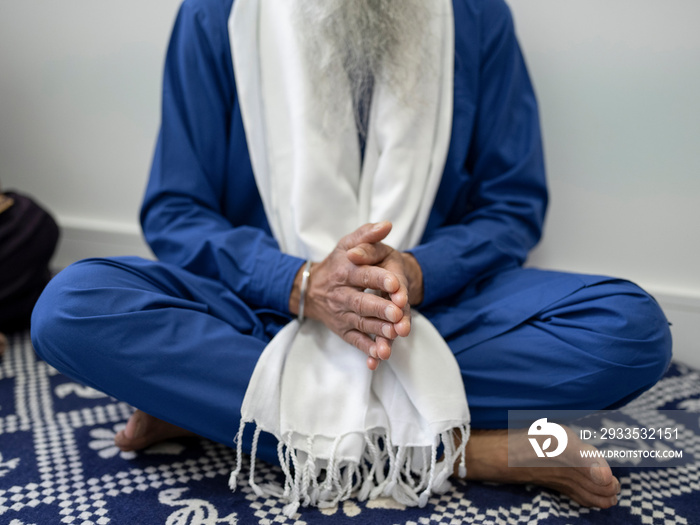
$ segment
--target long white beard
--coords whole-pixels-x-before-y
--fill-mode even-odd
[[[426,73],[425,69],[430,67],[426,60],[426,53],[422,43],[427,29],[428,9],[426,0],[297,0],[297,18],[295,22],[302,38],[313,83],[317,88],[317,99],[332,122],[334,114],[347,98],[349,89],[355,113],[355,121],[360,133],[364,135],[374,82],[381,82],[392,90],[398,99],[409,106],[420,103],[413,94],[415,85],[420,75]]]

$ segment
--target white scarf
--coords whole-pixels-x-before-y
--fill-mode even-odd
[[[436,75],[422,75],[417,85],[420,103],[414,108],[405,107],[381,81],[374,88],[363,167],[349,94],[343,118],[333,130],[324,129],[324,115],[314,100],[314,91],[304,65],[305,54],[295,34],[293,0],[235,0],[229,24],[236,83],[255,178],[273,234],[284,252],[319,262],[331,252],[340,238],[368,221],[392,220],[393,228],[385,242],[401,251],[416,245],[421,238],[443,170],[451,133],[454,45],[454,32],[451,0],[430,1],[433,16],[425,43]],[[244,399],[238,443],[238,466],[230,478],[233,490],[241,467],[241,438],[244,424],[256,423],[249,482],[257,494],[270,493],[287,499],[285,514],[292,516],[300,505],[331,506],[354,495],[361,499],[389,496],[406,505],[425,505],[430,493],[445,491],[454,463],[461,459],[461,474],[465,475],[463,454],[469,431],[469,414],[461,374],[452,353],[431,322],[413,310],[411,335],[394,340],[391,357],[372,372],[366,368],[366,356],[315,320],[291,321],[266,347],[257,364]],[[260,430],[274,434],[279,441],[278,454],[286,479],[284,490],[254,483],[255,450]],[[462,447],[455,447],[451,432],[457,427],[462,433]],[[444,461],[436,462],[440,442],[444,449]]]

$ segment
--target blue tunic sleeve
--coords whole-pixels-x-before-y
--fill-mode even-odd
[[[235,101],[235,90],[227,26],[232,0],[188,0],[183,3],[174,26],[166,58],[163,82],[161,125],[141,215],[141,222],[146,240],[160,260],[178,265],[196,274],[220,280],[251,306],[287,313],[289,297],[295,273],[302,264],[300,259],[282,253],[270,232],[265,220],[235,223],[235,214],[227,213],[226,195],[236,195],[236,180],[251,178],[247,172],[240,176],[231,172],[241,166],[241,170],[250,165],[248,157],[239,162],[228,157],[237,153],[230,147]]]
[[[511,13],[503,0],[455,1],[456,52],[455,57],[455,111],[452,140],[445,170],[422,243],[412,251],[423,270],[425,292],[422,307],[427,308],[443,302],[469,285],[506,268],[522,264],[540,237],[547,203],[547,193],[537,105],[534,93],[515,34]]]

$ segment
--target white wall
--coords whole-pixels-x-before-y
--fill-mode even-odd
[[[695,0],[674,0],[667,2],[631,0],[592,0],[565,2],[554,0],[511,1],[517,27],[540,101],[552,195],[552,204],[547,227],[547,237],[535,258],[545,264],[588,271],[625,274],[651,287],[700,296],[700,234],[700,95],[700,3]]]
[[[553,268],[623,276],[632,279],[651,291],[660,301],[673,325],[676,357],[700,367],[700,30],[700,3],[695,0],[671,0],[665,3],[652,0],[510,0],[520,39],[539,98],[552,200],[544,240],[532,255],[530,264]]]
[[[3,0],[0,4],[0,183],[6,188],[15,188],[32,194],[56,215],[64,233],[56,264],[64,265],[74,259],[92,254],[149,253],[140,239],[137,218],[141,195],[145,186],[159,119],[160,82],[164,55],[170,30],[179,4],[179,0],[121,0],[117,2],[86,0],[63,0],[56,2],[41,0]],[[101,241],[96,247],[91,246],[94,240]]]
[[[531,257],[531,264],[552,268],[628,276],[658,296],[674,324],[677,356],[700,365],[700,272],[700,210],[700,30],[700,3],[695,0],[510,0],[522,46],[539,96],[552,200],[544,240]],[[55,261],[57,267],[89,255],[149,254],[138,233],[137,214],[151,158],[159,117],[159,88],[164,52],[179,0],[122,0],[118,2],[87,0],[3,0],[0,4],[0,182],[33,194],[53,212],[63,228],[63,240]]]

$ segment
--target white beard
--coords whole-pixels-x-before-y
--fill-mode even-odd
[[[345,107],[349,90],[355,114],[355,121],[359,132],[364,136],[374,83],[380,82],[393,91],[399,100],[408,105],[420,103],[413,94],[416,82],[430,65],[426,60],[426,53],[421,43],[426,33],[429,14],[426,0],[297,0],[297,18],[295,22],[302,39],[313,84],[318,90],[317,99],[332,122],[339,108]]]

